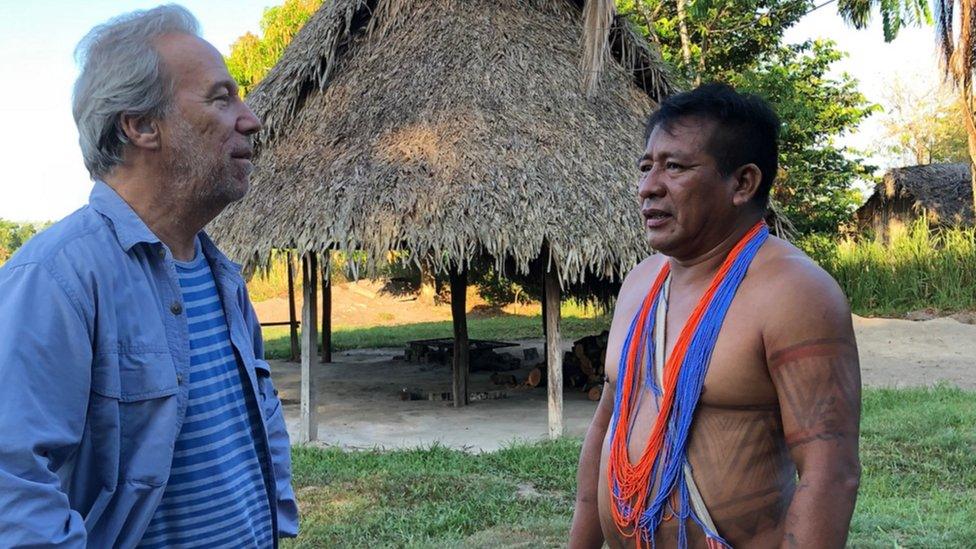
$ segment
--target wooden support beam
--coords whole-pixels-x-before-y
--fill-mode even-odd
[[[543,340],[546,341],[548,336],[547,329],[548,328],[546,318],[547,309],[545,295],[545,281],[543,277],[541,307],[541,314],[543,326]],[[547,364],[548,362],[548,348],[544,343],[542,351],[543,362]]]
[[[331,261],[331,250],[325,250],[322,255],[321,275],[322,295],[321,330],[322,335],[321,344],[321,363],[332,363],[331,341],[332,337],[332,322],[331,324],[332,310]]]
[[[317,440],[317,428],[318,424],[317,409],[317,392],[312,367],[316,357],[317,331],[317,298],[316,293],[318,272],[315,252],[307,252],[303,257],[303,297],[301,347],[301,376],[299,442],[306,443]]]
[[[469,343],[466,318],[467,269],[460,272],[451,271],[450,276],[451,304],[454,336],[452,370],[452,389],[455,408],[468,405]]]
[[[560,312],[560,285],[555,265],[549,265],[543,276],[543,285],[545,309],[546,348],[548,406],[548,432],[550,440],[558,438],[563,435],[563,380],[562,357],[559,332]],[[547,259],[548,254],[544,253],[542,258]]]
[[[288,251],[286,255],[287,265],[287,277],[288,287],[289,309],[290,337],[290,361],[295,362],[300,359],[299,352],[298,326],[296,310],[296,306],[294,282],[295,270],[294,257],[292,252]]]

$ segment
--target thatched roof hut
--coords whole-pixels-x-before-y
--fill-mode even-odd
[[[272,248],[296,248],[300,250],[353,249],[365,251],[374,263],[386,262],[389,250],[402,249],[429,254],[439,270],[466,263],[483,251],[500,263],[510,257],[519,271],[525,272],[546,241],[562,282],[580,282],[587,274],[611,278],[625,272],[648,253],[635,201],[635,161],[641,150],[642,124],[658,99],[674,90],[658,59],[624,21],[614,20],[610,41],[619,62],[607,63],[589,98],[581,83],[583,19],[580,4],[565,0],[438,0],[429,2],[336,0],[327,2],[301,30],[278,63],[247,99],[265,126],[260,135],[251,192],[215,221],[213,232],[231,256],[253,265],[262,265]]]
[[[467,344],[463,299],[467,268],[475,258],[492,260],[502,272],[544,278],[552,435],[561,431],[561,371],[557,329],[559,294],[569,288],[592,290],[620,277],[648,253],[636,200],[636,160],[642,149],[643,124],[658,101],[676,90],[657,55],[625,19],[615,16],[613,0],[416,0],[330,0],[308,21],[267,76],[246,99],[265,125],[256,142],[256,167],[250,193],[215,220],[212,233],[227,253],[251,267],[263,265],[272,249],[294,249],[306,255],[336,249],[363,251],[374,266],[387,262],[389,250],[409,250],[412,258],[425,258],[435,270],[450,272],[455,323],[455,406],[466,392]],[[303,385],[303,413],[312,391]]]
[[[858,228],[862,230],[870,229],[880,236],[887,238],[895,227],[906,225],[921,217],[925,217],[931,226],[971,226],[976,224],[973,209],[973,198],[969,162],[912,166],[894,169],[886,173],[882,182],[877,185],[874,193],[856,213]]]

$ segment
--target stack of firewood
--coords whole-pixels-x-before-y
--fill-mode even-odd
[[[574,388],[586,393],[588,398],[593,401],[597,401],[601,398],[605,379],[605,361],[608,336],[609,332],[605,331],[598,335],[587,336],[575,341],[571,352],[564,353],[563,362],[563,377],[565,386]],[[546,367],[544,363],[532,369],[522,385],[530,388],[546,386]],[[500,384],[513,384],[515,380],[514,376],[508,375],[501,379],[495,380],[493,375],[493,381]]]

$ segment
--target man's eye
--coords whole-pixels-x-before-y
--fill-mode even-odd
[[[680,169],[683,167],[682,166],[674,162],[667,162],[665,165],[666,169],[671,170],[675,170]]]
[[[645,173],[651,170],[652,165],[648,163],[643,163],[638,166],[638,168],[640,172]]]

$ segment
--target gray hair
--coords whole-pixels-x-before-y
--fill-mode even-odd
[[[79,141],[85,165],[93,179],[104,176],[122,162],[123,150],[128,141],[121,124],[123,114],[156,118],[165,115],[171,98],[172,84],[163,73],[160,56],[152,44],[154,39],[164,34],[177,33],[199,36],[199,25],[195,17],[181,5],[169,4],[121,15],[93,28],[79,43],[75,51],[76,60],[81,67],[81,72],[74,86],[72,102],[72,111],[79,133]]]

